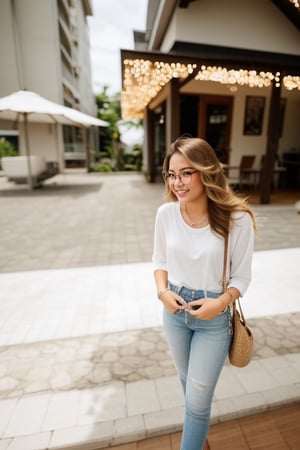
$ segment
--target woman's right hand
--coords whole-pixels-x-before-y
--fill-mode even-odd
[[[161,294],[160,299],[162,302],[164,306],[169,313],[174,314],[179,311],[184,310],[185,310],[187,304],[184,299],[177,294],[171,290],[167,290]]]

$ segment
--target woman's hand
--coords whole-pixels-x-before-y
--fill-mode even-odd
[[[198,319],[205,320],[210,320],[214,318],[224,310],[224,304],[221,299],[217,298],[210,298],[209,297],[199,300],[195,300],[188,303],[188,307],[186,309],[189,313],[189,314]]]
[[[170,290],[167,290],[161,294],[160,299],[165,307],[169,313],[173,314],[186,308],[187,304],[184,300],[184,299],[174,292]]]

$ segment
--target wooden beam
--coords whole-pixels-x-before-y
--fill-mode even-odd
[[[144,119],[145,135],[145,145],[147,157],[146,177],[149,182],[155,182],[156,174],[155,159],[154,136],[153,130],[154,128],[154,111],[146,107]]]
[[[266,151],[262,168],[260,184],[260,204],[266,204],[270,203],[270,199],[273,180],[273,171],[277,153],[278,149],[279,138],[280,120],[280,108],[281,92],[280,83],[278,88],[275,82],[273,82],[270,103],[268,127],[268,136],[267,140]]]
[[[180,98],[179,89],[180,85],[178,79],[172,79],[169,83],[170,93],[166,105],[166,126],[167,124],[166,146],[169,147],[171,143],[175,141],[179,137],[180,129]]]
[[[267,52],[255,50],[249,50],[241,48],[236,48],[176,41],[171,49],[168,53],[131,50],[127,50],[121,49],[122,80],[124,80],[124,72],[125,68],[124,61],[127,59],[139,59],[148,60],[153,62],[160,61],[167,63],[195,64],[198,68],[194,72],[195,76],[201,65],[220,65],[230,69],[238,69],[242,68],[250,70],[280,72],[285,71],[287,75],[299,75],[300,69],[300,55],[283,53]]]

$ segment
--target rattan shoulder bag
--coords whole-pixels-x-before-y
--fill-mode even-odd
[[[232,323],[233,335],[231,344],[228,355],[230,363],[234,366],[240,367],[244,367],[249,364],[252,357],[253,351],[253,335],[249,327],[246,322],[240,303],[239,299],[238,299],[232,303]],[[226,271],[228,248],[228,236],[225,240],[224,257],[223,276],[222,280],[223,292],[227,289]],[[238,303],[239,311],[237,305]]]

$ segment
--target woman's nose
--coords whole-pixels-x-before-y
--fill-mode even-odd
[[[175,179],[174,185],[175,184],[182,184],[182,179],[180,175],[177,175]]]

